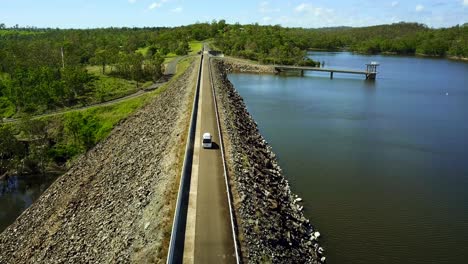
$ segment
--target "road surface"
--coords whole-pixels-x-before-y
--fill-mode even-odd
[[[197,121],[197,136],[201,135],[207,131],[213,135],[214,149],[203,149],[200,142],[196,142],[194,152],[195,154],[191,180],[191,194],[189,200],[189,207],[186,239],[193,240],[188,242],[191,246],[186,246],[184,254],[184,263],[236,263],[235,252],[225,180],[224,176],[222,155],[219,146],[219,137],[213,95],[208,64],[210,59],[205,54],[202,69],[202,77],[201,81],[199,105],[199,117]],[[195,139],[201,142],[201,137]]]

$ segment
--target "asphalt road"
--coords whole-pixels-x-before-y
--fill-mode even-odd
[[[208,64],[209,63],[208,56],[206,55],[203,63],[200,104],[201,106],[201,115],[200,134],[207,132],[211,133],[213,137],[214,149],[204,149],[198,143],[199,149],[198,184],[197,191],[195,235],[194,263],[236,263],[234,244],[232,233],[228,203],[226,186],[223,171],[223,164],[221,152],[219,146],[219,136],[217,124],[212,90]]]

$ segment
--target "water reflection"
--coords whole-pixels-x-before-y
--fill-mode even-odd
[[[468,64],[446,60],[407,57],[364,56],[347,53],[313,53],[311,58],[326,62],[327,67],[362,69],[372,60],[382,64],[376,81],[367,81],[360,77],[337,73],[332,81],[326,73],[307,73],[305,77],[255,76],[235,73],[229,77],[244,99],[249,111],[258,123],[261,132],[272,145],[294,192],[304,198],[305,212],[324,235],[323,244],[327,248],[327,260],[331,263],[464,263],[468,257],[468,204],[468,163],[468,124],[466,120],[468,113]]]
[[[51,175],[43,176],[39,175],[19,177],[20,176],[10,176],[0,181],[0,233],[7,227],[42,194],[50,185],[58,175],[53,174]]]

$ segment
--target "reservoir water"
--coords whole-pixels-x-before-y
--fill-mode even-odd
[[[48,188],[58,175],[54,174],[52,174],[45,176],[38,175],[28,176],[17,176],[7,177],[9,178],[0,180],[0,233],[16,220],[15,219],[35,201],[39,198],[42,193]]]
[[[409,57],[357,55],[345,52],[314,52],[309,55],[329,67],[365,70],[365,63],[377,61],[381,64],[376,82],[365,81],[363,76],[335,73],[333,81],[324,73],[308,73],[303,77],[243,74],[231,74],[229,78],[244,99],[249,111],[257,122],[262,133],[272,146],[294,192],[303,198],[307,215],[323,235],[322,243],[325,247],[328,263],[466,263],[468,256],[468,63],[439,59]]]

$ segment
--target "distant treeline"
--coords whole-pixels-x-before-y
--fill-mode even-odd
[[[328,29],[308,30],[308,36],[306,41],[309,48],[319,48],[328,50],[341,49],[345,48],[354,51],[366,53],[388,53],[412,55],[416,54],[434,56],[445,56],[468,57],[468,25],[456,26],[450,28],[432,29],[422,24],[412,23],[395,23],[397,24],[375,26],[358,28],[334,28]]]
[[[468,57],[468,25],[437,29],[432,29],[422,24],[412,23],[397,23],[395,24],[356,28],[345,27],[316,29],[288,28],[277,26],[243,25],[225,25],[215,37],[215,44],[227,54],[261,61],[267,63],[296,64],[310,63],[303,61],[305,51],[311,49],[321,49],[330,51],[343,49],[365,53],[388,53],[412,55],[416,54],[434,56],[443,56]]]

